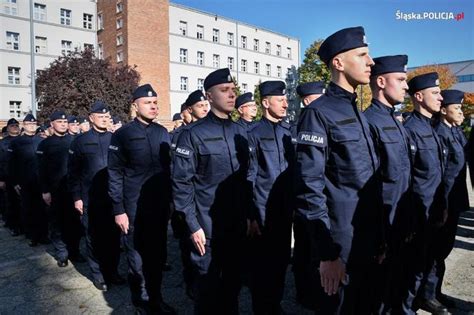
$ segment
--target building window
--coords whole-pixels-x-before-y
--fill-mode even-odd
[[[98,30],[103,30],[104,28],[103,18],[103,14],[101,13],[100,12],[97,16],[97,24]]]
[[[247,70],[247,60],[243,59],[241,61],[241,70],[242,72],[246,72]]]
[[[19,50],[19,38],[20,34],[18,33],[12,32],[8,32],[7,30],[6,35],[7,38],[6,43],[7,49],[12,50]]]
[[[255,74],[259,74],[260,72],[260,67],[259,62],[254,62],[254,70]]]
[[[277,56],[281,56],[281,45],[277,45],[276,48],[277,46],[276,53]]]
[[[124,6],[125,5],[121,2],[118,2],[116,5],[116,13],[120,13],[123,12]]]
[[[9,103],[10,117],[13,118],[20,118],[21,116],[21,101],[10,101]]]
[[[271,52],[271,46],[270,42],[266,42],[265,48],[265,52],[266,54],[270,54]]]
[[[200,51],[198,51],[197,54],[197,64],[201,66],[204,66],[204,52]]]
[[[247,37],[245,36],[241,36],[241,47],[245,49],[247,48]]]
[[[277,66],[277,77],[281,78],[282,74],[282,70],[281,66]]]
[[[44,37],[35,36],[35,52],[38,53],[43,54],[47,53],[47,39],[48,38]]]
[[[227,33],[228,45],[233,46],[234,40],[234,34],[230,32]]]
[[[84,50],[89,50],[93,51],[94,50],[94,46],[93,44],[85,43],[84,44]]]
[[[292,57],[292,52],[290,47],[287,47],[287,58],[291,59]]]
[[[188,77],[181,77],[180,80],[180,90],[183,91],[187,91],[188,89]]]
[[[204,89],[204,79],[200,78],[198,78],[197,81],[197,89],[203,91]]]
[[[204,26],[200,25],[197,25],[197,38],[199,39],[203,39],[204,37]]]
[[[228,57],[228,60],[227,61],[228,65],[227,65],[230,70],[233,70],[234,68],[234,58],[232,57]]]
[[[180,48],[180,52],[179,56],[181,64],[182,63],[187,63],[187,59],[188,53],[187,49]]]
[[[243,93],[246,93],[248,90],[248,85],[246,83],[242,83],[242,87]]]
[[[124,19],[120,18],[116,20],[116,29],[121,29],[123,26],[123,20]]]
[[[183,21],[178,22],[180,23],[179,27],[180,33],[181,35],[186,36],[187,34],[187,22]]]
[[[17,85],[21,84],[20,83],[20,68],[18,67],[8,67],[8,84]]]
[[[124,58],[124,56],[123,51],[117,51],[116,57],[117,63],[123,62]]]
[[[72,42],[70,41],[62,40],[61,43],[61,53],[65,55],[66,55],[72,52]]]
[[[124,38],[122,34],[118,34],[116,37],[116,45],[118,46],[123,45],[124,41]]]
[[[259,41],[258,39],[254,39],[254,51],[259,51]]]
[[[103,59],[104,52],[103,49],[103,45],[104,44],[100,43],[98,45],[98,57],[99,59]]]
[[[37,3],[34,3],[34,19],[37,20],[42,21],[46,21],[46,5]]]
[[[219,68],[220,66],[220,56],[216,54],[214,54],[213,57],[213,67],[215,68]]]
[[[266,74],[267,76],[271,76],[271,66],[270,64],[266,64]]]
[[[5,14],[12,15],[16,15],[18,14],[17,7],[17,0],[4,0],[3,3],[3,11]]]
[[[218,43],[219,41],[219,30],[217,29],[213,29],[213,42]]]
[[[71,15],[71,10],[61,8],[60,11],[60,23],[63,25],[71,25],[71,19],[72,13]]]
[[[83,16],[83,28],[87,29],[92,30],[92,22],[93,16],[92,14],[88,14],[84,13]]]

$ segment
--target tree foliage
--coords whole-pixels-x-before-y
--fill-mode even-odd
[[[306,49],[305,53],[305,57],[301,66],[298,70],[299,76],[299,83],[305,83],[315,81],[323,81],[329,83],[331,75],[329,70],[327,66],[320,59],[317,53],[324,39],[318,39],[311,44],[311,46]]]
[[[140,77],[135,68],[127,65],[112,66],[109,61],[96,58],[92,50],[88,49],[80,52],[76,51],[60,57],[51,63],[49,67],[39,72],[36,81],[37,100],[41,108],[38,115],[42,118],[47,118],[55,109],[64,109],[68,114],[86,116],[89,112],[91,104],[97,100],[103,100],[109,105],[112,114],[117,116],[124,120],[128,117],[130,106],[130,97],[133,91],[138,85]]]

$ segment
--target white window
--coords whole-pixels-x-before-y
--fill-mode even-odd
[[[63,25],[71,25],[71,16],[72,18],[71,10],[61,8],[60,11],[60,23]]]
[[[242,87],[243,93],[249,92],[248,91],[248,85],[246,83],[242,83]]]
[[[277,77],[281,78],[282,74],[282,70],[281,66],[277,66]]]
[[[281,45],[277,45],[276,54],[277,56],[281,56]]]
[[[103,14],[101,13],[100,12],[97,16],[97,24],[98,30],[103,30],[104,28],[103,18]]]
[[[267,76],[271,76],[271,66],[270,64],[266,64],[266,74]]]
[[[123,2],[118,2],[116,5],[116,13],[120,13],[123,12],[124,6]]]
[[[180,90],[183,91],[187,91],[188,89],[188,77],[181,77],[180,80]]]
[[[234,68],[234,58],[232,57],[228,57],[228,60],[227,61],[228,65],[227,65],[230,70],[233,70]]]
[[[204,37],[204,26],[200,25],[197,25],[197,38],[199,39],[203,39]]]
[[[84,46],[84,50],[89,50],[93,51],[94,50],[94,46],[93,44],[85,43],[82,45]]]
[[[18,14],[17,5],[17,0],[3,0],[3,11],[5,14],[12,15],[16,15]]]
[[[37,20],[42,21],[46,21],[46,5],[37,3],[34,3],[34,19]]]
[[[259,74],[260,72],[260,66],[259,62],[254,62],[254,70],[255,74]]]
[[[287,58],[291,59],[292,57],[292,52],[290,47],[287,47]]]
[[[266,54],[270,54],[271,52],[271,46],[270,42],[266,42],[265,48],[265,52]]]
[[[118,34],[116,37],[116,45],[118,46],[123,45],[124,41],[124,38],[122,34]]]
[[[45,37],[35,36],[35,52],[38,53],[43,54],[47,53],[47,38]]]
[[[219,41],[219,30],[217,29],[213,29],[213,42],[218,43]]]
[[[103,45],[104,44],[100,43],[98,45],[98,57],[99,59],[103,59],[104,54]]]
[[[234,34],[230,32],[227,33],[228,45],[233,46],[234,40]]]
[[[204,79],[200,78],[198,78],[197,81],[197,89],[202,90],[200,91],[204,90]]]
[[[20,118],[21,116],[21,101],[10,101],[9,103],[10,113],[10,117],[13,118]]]
[[[201,66],[204,66],[204,52],[200,51],[198,51],[197,54],[197,64]]]
[[[241,36],[241,47],[245,49],[246,47],[247,49],[247,37],[245,36]]]
[[[20,68],[18,67],[8,67],[8,84],[19,85],[20,83]]]
[[[259,51],[259,41],[258,39],[254,39],[254,51]]]
[[[188,53],[187,49],[180,48],[180,53],[179,58],[180,56],[180,62],[185,63],[187,63],[187,59]]]
[[[120,18],[116,20],[116,27],[117,29],[121,29],[123,26],[123,20],[124,19]]]
[[[242,59],[241,62],[241,70],[242,72],[246,72],[247,70],[247,60]]]
[[[6,43],[7,49],[12,50],[19,50],[19,38],[20,34],[18,33],[12,32],[8,32],[7,30],[6,35],[7,38]]]
[[[123,62],[124,58],[124,56],[123,51],[117,51],[116,57],[117,63]]]
[[[63,40],[61,42],[61,53],[65,55],[70,54],[68,53],[72,52],[72,43],[71,41]]]
[[[187,22],[183,21],[178,22],[180,23],[179,27],[180,33],[181,35],[186,36],[187,34]]]
[[[213,57],[213,67],[215,68],[219,68],[220,66],[220,56],[216,54],[214,54]]]
[[[83,16],[83,28],[87,29],[92,30],[93,24],[92,25],[93,16],[92,14],[88,14],[84,13]]]

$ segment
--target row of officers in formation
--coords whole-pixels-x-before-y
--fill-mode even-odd
[[[45,139],[36,135],[36,119],[29,114],[23,122],[24,134],[18,137],[18,122],[9,120],[7,137],[0,142],[0,185],[6,192],[5,221],[15,234],[23,230],[33,246],[51,239],[59,267],[67,266],[69,260],[83,260],[78,248],[81,234],[85,236],[86,258],[91,270],[94,285],[100,290],[107,290],[107,285],[124,283],[117,271],[121,246],[128,263],[128,282],[133,303],[139,312],[165,314],[176,313],[161,297],[162,273],[166,267],[167,228],[169,220],[179,243],[187,294],[195,301],[195,314],[237,314],[239,293],[245,273],[252,297],[252,308],[255,314],[281,314],[286,271],[290,262],[292,228],[295,240],[292,261],[298,302],[318,314],[413,314],[419,308],[435,314],[445,314],[454,303],[441,292],[446,258],[453,247],[459,213],[469,209],[466,182],[466,165],[468,142],[461,129],[463,92],[455,90],[440,90],[438,74],[434,72],[416,76],[407,82],[407,55],[398,55],[371,59],[363,27],[352,27],[333,33],[321,45],[318,55],[331,71],[331,81],[327,87],[319,81],[303,84],[296,88],[305,106],[296,125],[286,124],[287,102],[284,81],[266,81],[259,85],[263,118],[253,123],[257,108],[251,92],[237,96],[229,69],[219,69],[209,74],[204,81],[205,94],[198,90],[189,95],[180,115],[184,124],[170,133],[162,126],[153,122],[158,113],[159,97],[149,84],[138,87],[132,95],[132,106],[138,117],[119,129],[110,126],[110,114],[106,104],[98,100],[92,105],[89,118],[91,130],[78,134],[68,132],[68,120],[65,112],[57,111],[51,115],[51,135]],[[371,104],[363,114],[356,106],[356,87],[369,83],[373,97]],[[402,123],[394,113],[395,105],[402,103],[408,92],[415,109]],[[242,118],[234,123],[229,116],[236,107]]]

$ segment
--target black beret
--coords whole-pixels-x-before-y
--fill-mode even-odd
[[[261,97],[268,96],[278,96],[285,95],[286,93],[286,86],[284,82],[282,81],[264,81],[266,82],[262,82],[259,86],[260,95]]]
[[[423,74],[413,77],[408,83],[409,89],[408,91],[410,95],[413,95],[418,91],[428,88],[435,87],[439,86],[439,80],[438,73],[436,72],[431,72],[429,73]]]
[[[68,119],[68,123],[79,123],[79,122],[76,116],[72,115],[71,115],[66,119]]]
[[[23,122],[35,122],[37,121],[35,117],[31,114],[29,114],[31,113],[27,114],[24,118]]]
[[[441,91],[441,94],[443,98],[443,100],[441,104],[442,106],[446,106],[452,104],[462,104],[464,99],[464,92],[459,90],[453,90],[455,89],[451,90],[445,90]]]
[[[181,106],[180,111],[181,113],[187,109],[189,107],[185,105],[187,104],[185,103],[184,102]]]
[[[113,124],[123,123],[122,122],[122,120],[117,116],[113,116],[112,118]]]
[[[248,92],[241,95],[236,99],[235,108],[238,108],[242,105],[246,103],[254,101],[254,98],[252,93],[250,92]]]
[[[7,126],[16,124],[20,124],[19,123],[15,118],[12,118],[8,120],[7,125]]]
[[[84,117],[79,117],[78,119],[80,124],[85,123],[89,123],[89,122],[88,118]]]
[[[109,112],[109,109],[106,103],[100,100],[98,100],[94,102],[91,107],[90,113],[105,113]]]
[[[181,114],[179,113],[175,113],[172,118],[172,121],[175,121],[182,120]]]
[[[47,128],[44,127],[46,126],[39,126],[36,130],[36,134],[40,133],[41,132],[45,132]]]
[[[193,105],[198,102],[202,101],[207,100],[207,99],[201,90],[196,90],[189,95],[185,102],[185,106],[188,107],[192,106]]]
[[[375,58],[373,59],[374,63],[371,69],[371,76],[381,75],[387,73],[397,73],[401,72],[406,73],[407,71],[408,55],[395,55],[393,56],[386,56]]]
[[[327,65],[328,65],[331,59],[338,54],[349,50],[361,47],[368,47],[365,34],[363,27],[359,26],[340,30],[326,38],[319,48],[318,54],[321,60]]]
[[[309,95],[316,94],[324,94],[325,92],[325,83],[322,81],[314,81],[316,82],[311,82],[305,83],[298,85],[296,91],[298,95],[302,98]]]
[[[56,120],[63,119],[67,119],[67,117],[65,113],[66,112],[59,110],[61,111],[56,111],[51,114],[50,116],[50,120],[51,122]]]
[[[157,94],[154,90],[150,84],[145,84],[138,87],[137,88],[133,93],[132,96],[132,101],[134,101],[137,99],[144,97],[155,97],[158,95]]]
[[[205,78],[204,83],[204,89],[207,90],[212,87],[216,85],[225,83],[229,83],[233,82],[231,74],[229,69],[227,68],[223,68],[215,71],[211,73]]]

